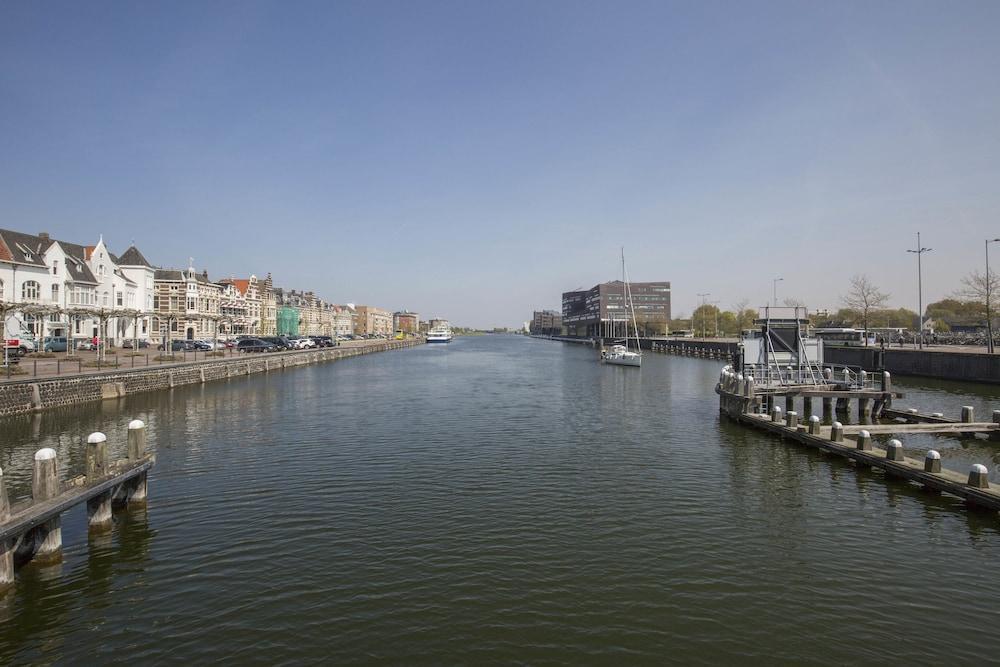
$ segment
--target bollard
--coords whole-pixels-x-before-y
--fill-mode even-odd
[[[823,376],[825,380],[832,380],[833,376],[833,372],[831,368],[824,368],[823,371]]]
[[[863,451],[872,451],[872,440],[869,431],[865,430],[861,430],[858,435],[856,449]]]
[[[988,469],[983,464],[974,464],[971,467],[967,483],[970,486],[981,489],[989,489],[988,476]]]
[[[993,410],[992,415],[992,419],[993,423],[1000,423],[1000,410]]]
[[[974,420],[974,410],[973,406],[963,406],[961,410],[961,423],[972,423]]]
[[[867,379],[867,373],[865,370],[861,370],[858,374],[860,387],[863,389],[865,387]]]
[[[795,429],[798,424],[798,416],[797,412],[793,411],[788,411],[786,414],[786,425],[788,428]]]
[[[902,443],[896,439],[892,439],[888,444],[886,450],[886,459],[892,461],[904,461],[904,455]]]
[[[772,408],[771,419],[772,422],[781,422],[781,417],[782,411],[779,406],[775,406]]]
[[[844,436],[844,431],[843,426],[840,421],[836,421],[832,423],[831,431],[830,440],[834,442],[843,442]]]
[[[9,539],[0,541],[0,590],[5,589],[14,584],[14,564],[13,560],[14,550],[14,540]],[[5,522],[10,518],[10,506],[8,497],[6,493],[2,469],[0,469],[0,523]]]
[[[943,418],[943,413],[939,412],[935,412],[931,414],[932,417],[939,418]]]
[[[144,422],[136,418],[128,423],[128,457],[130,462],[134,464],[144,457],[146,453],[146,434]],[[131,480],[126,495],[127,503],[138,503],[145,502],[147,495],[147,473],[143,472]]]
[[[887,371],[882,371],[882,392],[891,392],[891,374]]]
[[[103,433],[96,432],[89,435],[87,440],[86,459],[86,470],[87,484],[90,485],[109,474],[109,460],[107,438]],[[88,524],[90,529],[98,530],[110,527],[112,522],[112,494],[110,490],[92,498],[87,501]]]
[[[937,473],[941,472],[941,457],[938,451],[933,450],[929,450],[925,456],[924,469],[925,472]]]
[[[32,497],[34,502],[49,500],[59,495],[60,489],[57,454],[52,448],[42,448],[35,453],[32,483]],[[32,529],[32,550],[35,558],[44,561],[58,561],[61,557],[61,518],[57,516]]]
[[[809,417],[809,423],[808,432],[809,434],[818,435],[820,432],[820,420],[818,416],[813,415]]]

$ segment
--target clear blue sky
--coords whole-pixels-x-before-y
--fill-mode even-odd
[[[535,308],[559,306],[561,292],[617,277],[619,246],[625,245],[633,280],[672,280],[675,315],[690,312],[702,291],[725,307],[742,298],[761,305],[769,298],[774,275],[785,278],[778,291],[818,307],[836,307],[852,272],[865,272],[900,304],[916,309],[915,231],[935,250],[925,257],[925,302],[952,293],[962,275],[982,265],[983,240],[1000,234],[1000,2],[885,2],[325,2],[1,3],[0,17],[0,226],[91,242],[100,234],[120,251],[133,239],[154,263],[182,267],[190,255],[214,277],[272,272],[281,286],[312,289],[330,300],[410,309],[474,326],[517,325]]]

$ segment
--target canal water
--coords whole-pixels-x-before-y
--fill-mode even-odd
[[[1000,523],[994,514],[967,511],[960,503],[720,420],[714,388],[721,362],[648,354],[641,369],[600,366],[591,348],[510,336],[486,336],[211,384],[0,422],[0,463],[13,496],[29,492],[31,454],[43,445],[57,449],[65,476],[81,472],[86,433],[105,430],[116,454],[123,455],[127,421],[144,418],[156,457],[145,510],[119,514],[112,534],[88,539],[82,507],[63,516],[65,555],[62,565],[21,569],[15,590],[0,600],[0,660],[3,664],[184,663],[483,664],[972,663],[998,654]],[[994,388],[897,380],[914,407],[954,412],[973,401],[982,416],[1000,402]],[[958,470],[974,459],[996,469],[998,445],[975,439],[939,438],[912,447],[936,446]]]

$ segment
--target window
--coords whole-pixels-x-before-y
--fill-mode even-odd
[[[58,260],[53,260],[52,271],[53,275],[57,275],[58,273]]]
[[[187,301],[187,309],[190,310],[195,310],[196,308],[196,299],[192,298],[188,298]]]
[[[103,300],[102,305],[104,306],[108,306],[109,304],[109,295],[107,291],[106,291],[104,292],[103,293]]]
[[[118,291],[116,297],[116,305],[120,307],[123,306],[123,295],[121,291]]]
[[[158,309],[159,307],[159,297],[155,295],[152,298],[152,308],[154,309]]]
[[[40,287],[39,283],[35,281],[27,281],[22,284],[22,301],[36,301],[39,299]]]
[[[58,304],[59,298],[59,285],[54,283],[51,287],[51,296],[53,304]]]

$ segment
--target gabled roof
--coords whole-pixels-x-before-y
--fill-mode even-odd
[[[128,266],[126,267],[141,266],[151,268],[153,267],[146,259],[141,252],[137,249],[135,245],[132,245],[118,258],[114,262],[120,266]]]
[[[47,267],[43,255],[54,243],[58,243],[68,258],[67,265],[67,274],[71,281],[98,284],[85,259],[86,252],[84,246],[63,241],[9,230],[0,229],[0,259],[41,267]]]
[[[247,294],[248,287],[250,282],[249,279],[239,279],[232,278],[228,279],[222,279],[217,282],[222,285],[231,284],[244,296]]]

